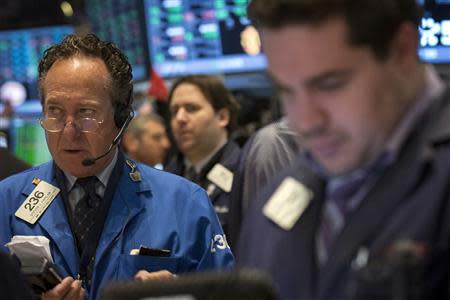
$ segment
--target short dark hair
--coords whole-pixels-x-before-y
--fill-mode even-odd
[[[224,108],[229,111],[230,121],[226,128],[229,134],[237,128],[237,124],[238,112],[240,107],[238,102],[229,90],[225,86],[223,82],[219,77],[210,75],[190,75],[188,76],[180,77],[172,84],[168,98],[169,106],[175,90],[179,85],[186,83],[187,84],[191,84],[199,88],[201,92],[214,109],[215,112]]]
[[[287,25],[302,24],[319,24],[333,17],[343,17],[349,28],[349,40],[350,44],[360,46],[368,46],[373,52],[377,58],[382,59],[387,57],[389,50],[389,45],[400,26],[404,22],[411,22],[417,26],[419,25],[422,11],[416,0],[252,0],[248,7],[248,14],[254,25],[259,28],[270,28],[275,29],[283,27]]]
[[[121,127],[131,112],[133,86],[132,79],[132,68],[127,58],[113,43],[100,40],[96,35],[91,33],[84,36],[70,35],[66,36],[61,43],[52,46],[46,50],[39,64],[39,89],[41,96],[41,102],[44,106],[44,96],[43,83],[48,72],[55,62],[73,57],[79,55],[89,57],[100,58],[104,62],[111,77],[111,97],[114,110],[114,119],[117,127]]]

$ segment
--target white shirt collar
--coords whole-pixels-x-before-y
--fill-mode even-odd
[[[226,138],[222,140],[221,140],[210,154],[206,156],[200,161],[198,163],[194,164],[191,162],[185,157],[184,158],[185,169],[187,170],[188,169],[192,166],[194,166],[196,173],[199,174],[203,168],[218,151],[226,144],[228,140]]]

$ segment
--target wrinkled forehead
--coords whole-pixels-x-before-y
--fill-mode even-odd
[[[93,57],[81,56],[73,56],[71,57],[57,60],[50,68],[41,82],[41,96],[43,101],[49,97],[48,93],[58,93],[63,92],[76,94],[77,93],[90,92],[95,94],[102,93],[107,93],[111,99],[112,80],[108,70],[102,59]]]

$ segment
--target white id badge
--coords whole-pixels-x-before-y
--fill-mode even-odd
[[[300,182],[291,177],[287,177],[280,185],[268,201],[263,208],[263,214],[279,226],[285,230],[290,230],[299,219],[309,204],[313,196],[313,192]]]
[[[44,212],[60,191],[60,189],[44,181],[40,181],[38,185],[35,188],[18,209],[15,214],[15,216],[31,224],[35,224],[38,219]]]
[[[221,189],[226,192],[230,192],[232,187],[234,174],[228,169],[218,162],[210,171],[207,175],[207,179],[218,186]]]

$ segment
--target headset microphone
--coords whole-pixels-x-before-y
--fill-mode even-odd
[[[94,158],[87,158],[82,161],[82,165],[87,167],[92,165],[96,163],[96,161],[104,157],[108,154],[110,153],[113,148],[120,140],[126,128],[134,117],[134,111],[131,111],[129,115],[120,129],[119,133],[117,135],[114,139],[106,152],[99,156]]]

